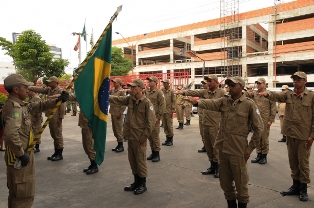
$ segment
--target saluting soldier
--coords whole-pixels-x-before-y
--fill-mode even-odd
[[[250,161],[253,163],[266,164],[267,162],[267,155],[269,152],[269,134],[270,128],[275,119],[276,113],[276,103],[267,99],[263,96],[259,95],[259,93],[267,91],[266,90],[266,80],[263,78],[259,78],[256,82],[258,90],[250,93],[246,92],[247,96],[253,99],[260,111],[264,124],[264,130],[262,135],[260,139],[260,143],[256,149],[257,155],[255,159]]]
[[[163,115],[162,122],[164,130],[164,132],[166,135],[166,141],[161,145],[172,146],[173,144],[173,135],[174,137],[173,128],[173,113],[175,113],[176,101],[176,97],[174,93],[174,90],[170,88],[170,80],[168,79],[166,79],[162,81],[163,85],[163,88],[161,89],[164,95],[166,104],[166,109],[164,114]]]
[[[221,113],[216,111],[204,109],[203,112],[202,122],[203,128],[203,134],[205,147],[210,164],[210,166],[207,170],[200,172],[204,175],[214,174],[214,178],[219,178],[218,150],[214,146],[218,133],[221,116]],[[195,97],[199,97],[203,99],[215,99],[219,98],[224,97],[225,93],[224,89],[219,89],[218,86],[219,84],[217,75],[211,74],[204,78],[207,82],[207,88],[209,89],[194,90],[180,91],[184,95]]]
[[[203,112],[204,110],[200,107],[198,107],[199,123],[199,128],[202,141],[203,145],[203,147],[197,151],[199,152],[197,153],[201,153],[206,152],[205,145],[204,137],[204,133],[203,128],[204,128],[203,119]],[[203,79],[205,80],[201,81],[202,86],[201,89],[208,89],[207,82],[207,80]],[[201,96],[199,99],[203,99]]]
[[[229,207],[236,208],[238,199],[238,208],[246,208],[249,201],[248,182],[247,161],[251,154],[258,144],[263,130],[263,122],[258,109],[254,101],[247,97],[241,92],[244,88],[245,84],[244,80],[240,77],[231,77],[224,82],[229,86],[229,92],[230,96],[226,94],[223,98],[213,99],[191,100],[191,103],[206,109],[213,111],[221,112],[221,117],[219,133],[214,146],[219,150],[219,159],[220,185],[223,191]],[[251,122],[254,130],[254,132],[249,143],[247,139]]]
[[[153,105],[149,99],[143,93],[144,86],[144,82],[140,79],[136,79],[127,85],[131,86],[131,96],[114,96],[110,95],[110,104],[114,104],[119,105],[128,106],[128,108],[125,125],[123,131],[123,135],[128,138],[128,157],[129,161],[134,177],[134,181],[131,185],[124,188],[125,191],[134,191],[135,195],[144,193],[147,189],[146,185],[147,169],[146,157],[147,141],[148,138],[152,132],[156,123],[156,119]]]
[[[56,111],[53,116],[49,123],[50,134],[54,141],[54,146],[55,152],[49,157],[47,157],[47,160],[56,161],[62,160],[63,159],[63,155],[62,155],[64,147],[64,144],[62,132],[62,121],[64,117],[65,108],[65,104],[61,104]],[[46,94],[48,97],[51,96],[62,93],[62,89],[58,86],[59,81],[57,77],[56,76],[52,76],[47,80],[48,84],[49,87],[44,87],[46,88],[40,87],[31,86],[30,85],[29,90],[39,93]],[[48,117],[52,112],[51,108],[45,112],[45,116]]]
[[[309,162],[312,144],[313,144],[314,132],[313,126],[314,112],[314,93],[306,88],[307,76],[304,72],[299,71],[294,73],[291,77],[293,81],[294,89],[293,91],[286,91],[278,93],[264,91],[261,94],[273,101],[284,103],[286,103],[285,114],[282,130],[282,134],[286,135],[287,139],[286,143],[288,152],[289,163],[291,171],[291,176],[293,180],[293,185],[288,190],[280,192],[283,195],[299,195],[299,201],[308,201],[307,186],[311,181],[310,178],[310,169]]]
[[[110,107],[109,112],[111,115],[112,127],[115,138],[116,137],[118,145],[114,148],[111,150],[114,151],[117,153],[122,152],[124,151],[123,140],[123,135],[122,131],[123,127],[123,111],[124,113],[126,107],[113,104],[110,103]],[[110,95],[117,96],[125,96],[125,94],[121,85],[122,84],[122,80],[120,78],[116,78],[112,80],[111,80],[114,84],[114,88],[110,90]]]
[[[54,107],[59,98],[64,103],[68,98],[68,94],[64,93],[57,99],[51,99],[47,101],[33,102],[29,103],[23,102],[27,95],[29,86],[33,85],[33,83],[27,82],[24,77],[18,74],[12,74],[4,79],[4,86],[9,95],[5,103],[3,110],[3,116],[5,124],[4,135],[3,137],[6,143],[5,161],[7,166],[7,186],[9,190],[8,207],[13,208],[17,207],[26,208],[32,207],[35,193],[35,170],[34,155],[32,149],[29,145],[33,142],[33,134],[32,129],[31,116],[38,113]]]
[[[176,115],[179,125],[176,129],[180,129],[181,130],[183,129],[184,117],[183,113],[184,109],[184,105],[183,105],[185,101],[181,98],[183,98],[183,96],[179,94],[176,94]],[[182,86],[177,86],[177,90],[182,90]]]
[[[183,124],[185,125],[190,125],[191,117],[192,108],[192,104],[188,102],[184,102],[184,113],[186,117],[186,123]],[[189,99],[192,97],[187,97],[185,98]]]
[[[160,121],[163,117],[163,115],[166,109],[166,104],[163,92],[159,89],[157,87],[158,82],[158,78],[154,76],[152,76],[147,78],[148,81],[149,79],[149,88],[145,90],[144,91],[146,97],[150,100],[154,107],[156,119],[156,121],[152,132],[148,138],[150,143],[150,146],[152,151],[151,155],[146,159],[148,160],[152,160],[152,162],[159,162],[160,160],[160,149],[161,151],[160,144],[160,139],[159,135],[160,131]]]
[[[39,132],[41,128],[41,125],[43,121],[42,112],[40,111],[41,112],[34,113],[31,117],[32,126],[34,134],[35,135],[37,135]],[[37,95],[38,94],[30,90],[28,92],[28,102],[32,103],[33,102],[37,102],[41,101],[41,98]],[[41,134],[37,141],[35,146],[34,153],[40,152],[39,146],[41,143]]]

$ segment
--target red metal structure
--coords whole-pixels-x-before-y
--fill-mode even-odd
[[[185,86],[189,84],[189,76],[190,78],[189,72],[175,72],[171,73],[159,73],[139,74],[135,75],[115,76],[111,76],[110,79],[112,80],[116,78],[118,78],[122,79],[123,86],[124,85],[126,85],[131,82],[135,79],[139,79],[143,80],[146,88],[148,88],[148,80],[146,80],[146,78],[151,76],[155,76],[158,78],[159,82],[157,85],[158,87],[159,88],[163,86],[161,82],[161,81],[165,79],[169,79],[171,83],[171,88],[174,89],[178,86]],[[113,85],[113,84],[112,81],[110,86],[112,89]]]

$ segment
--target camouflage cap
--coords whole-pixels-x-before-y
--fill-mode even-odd
[[[307,76],[304,72],[300,71],[298,71],[294,73],[291,77],[292,79],[296,77],[302,78],[307,80]]]
[[[238,83],[242,86],[245,86],[245,82],[244,79],[238,76],[234,76],[236,77],[231,77],[225,80],[225,84],[229,85],[230,82],[237,83]]]
[[[142,88],[144,88],[144,82],[140,79],[135,79],[131,82],[133,83],[128,83],[129,86],[138,86]]]
[[[266,80],[263,78],[258,78],[258,80],[254,82],[257,83],[266,83]]]
[[[122,80],[120,78],[116,78],[110,81],[117,83],[115,82],[122,84]]]
[[[208,79],[212,80],[216,80],[214,81],[218,82],[218,78],[215,74],[211,74],[206,77],[203,78],[206,80],[210,80]]]
[[[158,78],[156,76],[153,76],[145,78],[150,81],[156,82],[157,83],[158,82]]]
[[[59,80],[56,76],[52,76],[46,81],[49,82],[54,82],[58,83],[59,81]]]
[[[12,74],[8,76],[4,79],[4,85],[5,87],[14,86],[22,84],[23,85],[30,86],[35,85],[31,82],[27,82],[23,76],[19,74]]]
[[[170,80],[168,79],[164,79],[166,80],[162,80],[161,82],[166,83],[170,83]]]

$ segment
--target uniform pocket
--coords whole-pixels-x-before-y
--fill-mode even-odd
[[[35,192],[35,175],[29,175],[31,176],[23,177],[16,177],[15,180],[15,189],[14,191],[16,198],[26,198],[33,197]]]

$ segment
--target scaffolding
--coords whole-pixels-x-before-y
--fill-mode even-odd
[[[239,0],[220,0],[220,36],[222,40],[221,53],[221,68],[222,74],[227,77],[232,76],[242,76],[240,63],[240,59],[242,55],[240,44],[241,36],[241,30],[239,22]]]

